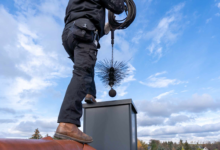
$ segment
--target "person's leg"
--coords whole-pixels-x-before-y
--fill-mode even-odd
[[[78,129],[80,126],[80,119],[82,115],[82,100],[90,94],[96,97],[96,92],[94,80],[94,67],[96,62],[97,48],[93,43],[84,43],[78,44],[73,37],[71,32],[69,29],[72,25],[67,25],[62,35],[63,45],[67,53],[69,54],[70,58],[74,63],[74,67],[73,76],[68,87],[59,113],[58,120],[59,125],[55,133],[54,137],[65,139],[69,139],[84,143],[89,143],[93,141],[91,137],[87,135]],[[74,46],[79,45],[76,47]],[[93,72],[90,71],[93,70]]]
[[[82,115],[82,100],[85,98],[86,94],[90,94],[95,97],[96,97],[96,92],[94,80],[94,67],[96,62],[97,56],[97,50],[93,43],[79,43],[76,47],[74,51],[74,63],[75,61],[74,67],[73,76],[69,85],[66,92],[62,106],[60,110],[60,113],[58,119],[58,123],[62,122],[76,124],[79,128],[80,126],[80,119]]]
[[[92,71],[93,73],[92,74],[93,78],[92,85],[92,89],[94,89],[94,98],[96,98],[96,90],[95,79],[94,81],[95,77],[95,70],[94,67]]]
[[[88,93],[85,98],[85,102],[88,104],[91,104],[96,103],[96,99],[95,101],[96,95],[96,88],[94,78],[94,66],[91,71],[92,75],[92,81],[89,92]],[[95,56],[96,55],[97,56],[97,52],[99,51],[93,51],[96,52]]]
[[[70,83],[68,87],[61,107],[60,112],[58,119],[59,126],[58,127],[55,133],[54,137],[60,138],[63,139],[69,139],[84,143],[89,143],[93,141],[92,137],[89,136],[84,133],[77,128],[80,127],[80,119],[82,115],[82,101],[86,95],[86,94],[90,94],[96,97],[96,91],[94,88],[94,68],[96,61],[97,56],[97,52],[96,48],[93,44],[81,43],[82,44],[78,44],[74,51],[74,67],[73,76]]]
[[[86,94],[89,94],[96,98],[96,91],[94,79],[94,68],[96,63],[97,57],[97,47],[92,43],[79,43],[74,53],[76,55],[75,60],[74,69],[73,73],[77,74],[77,75],[81,74],[81,81],[83,89]]]

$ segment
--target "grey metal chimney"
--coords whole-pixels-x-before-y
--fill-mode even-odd
[[[93,147],[98,150],[137,150],[137,124],[136,117],[137,111],[131,99],[124,100],[119,100],[113,101],[99,102],[95,104],[83,104],[84,112],[84,119],[83,132],[93,137],[93,142],[89,145]]]

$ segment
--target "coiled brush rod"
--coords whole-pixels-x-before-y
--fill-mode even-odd
[[[125,10],[127,17],[122,20],[116,20],[115,17],[114,13],[112,13],[109,9],[108,14],[109,23],[113,30],[120,29],[125,29],[130,26],[130,25],[134,20],[136,16],[136,6],[133,0],[124,0],[125,4],[126,4],[125,6]]]

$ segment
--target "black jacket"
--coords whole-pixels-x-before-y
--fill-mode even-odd
[[[79,18],[86,18],[91,20],[99,31],[99,34],[100,38],[104,35],[105,17],[105,8],[111,10],[113,13],[118,14],[122,13],[124,10],[124,0],[69,0],[68,7],[67,5],[66,11],[66,15],[64,20],[66,25],[67,24],[70,23],[70,22]]]

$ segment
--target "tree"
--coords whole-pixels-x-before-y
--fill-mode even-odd
[[[189,145],[191,146],[191,150],[197,150],[198,149],[198,145],[194,144]]]
[[[205,148],[206,146],[206,145],[203,141],[202,147]]]
[[[141,150],[142,148],[142,146],[140,140],[137,140],[137,144],[138,150]]]
[[[181,138],[179,143],[180,145],[181,147],[183,143],[182,139]]]
[[[38,129],[39,128],[35,129],[35,132],[30,139],[41,139],[42,137]]]
[[[157,150],[165,150],[165,149],[161,144],[159,145]]]
[[[177,146],[176,150],[182,150],[182,148],[179,144],[179,146]]]
[[[144,141],[140,141],[144,150],[148,150],[148,146]]]
[[[157,150],[158,148],[159,143],[160,145],[160,141],[156,140],[152,140],[154,139],[150,140],[149,146],[150,145],[151,146],[151,150]]]
[[[143,141],[142,140],[138,140],[138,145],[137,143],[138,146],[138,150],[148,150],[148,145]]]
[[[172,150],[173,146],[173,142],[171,141],[169,141],[168,144],[169,150]]]
[[[191,150],[191,149],[186,139],[186,142],[184,144],[184,149],[187,150]]]

